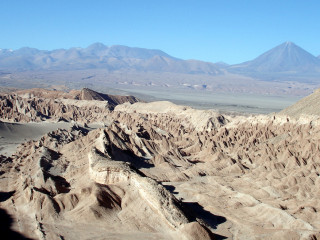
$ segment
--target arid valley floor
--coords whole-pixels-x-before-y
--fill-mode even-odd
[[[143,103],[132,96],[115,96],[98,93],[89,89],[73,90],[69,92],[31,89],[0,94],[0,203],[1,231],[12,239],[226,239],[320,239],[320,111],[318,105],[320,98],[320,90],[278,113],[266,115],[238,116],[218,113],[211,110],[199,110],[165,101]]]

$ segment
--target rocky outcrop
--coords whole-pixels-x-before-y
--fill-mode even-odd
[[[162,186],[152,179],[141,175],[133,169],[127,164],[104,157],[94,148],[89,154],[89,170],[91,179],[101,184],[116,184],[120,182],[126,182],[136,189],[138,189],[140,197],[150,205],[159,215],[165,219],[169,226],[175,229],[189,222],[179,207],[178,202],[172,194]]]
[[[2,94],[0,96],[0,118],[6,121],[23,122],[53,120],[57,120],[76,121],[84,123],[107,121],[105,116],[116,106],[125,102],[132,103],[138,102],[139,100],[132,96],[122,96],[102,94],[86,88],[81,90],[74,90],[69,92],[55,91],[36,89],[18,91],[14,93]]]
[[[36,122],[48,120],[55,121],[61,120],[70,121],[75,121],[87,123],[105,120],[101,115],[106,116],[110,112],[108,103],[99,101],[84,101],[68,99],[59,99],[29,98],[24,98],[16,95],[8,94],[4,95],[0,95],[0,118],[5,121],[22,122],[27,122],[34,121]]]
[[[72,90],[68,92],[63,91],[51,90],[41,89],[35,88],[33,89],[29,89],[25,90],[15,91],[15,95],[16,94],[24,98],[35,98],[58,99],[66,99],[83,100],[92,101],[90,100],[101,101],[107,101],[109,106],[113,108],[118,105],[126,102],[133,103],[141,101],[133,96],[129,96],[113,95],[101,93],[95,91],[88,88],[84,88],[80,90]]]
[[[217,113],[210,110],[197,110],[190,107],[176,105],[170,102],[164,101],[159,102],[143,103],[140,102],[133,104],[123,104],[116,107],[114,111],[117,112],[123,112],[129,114],[137,113],[143,115],[147,117],[157,115],[157,116],[152,118],[161,118],[166,119],[171,118],[175,122],[181,122],[185,129],[186,128],[192,130],[200,131],[205,130],[210,131],[215,128],[218,128],[226,124],[229,121],[222,115]]]
[[[29,237],[51,239],[62,237],[66,239],[87,238],[103,238],[107,234],[112,238],[129,239],[133,237],[140,239],[213,239],[212,232],[221,238],[258,239],[315,239],[319,238],[320,184],[320,142],[320,126],[317,119],[292,117],[285,115],[255,116],[225,116],[209,111],[196,110],[166,102],[123,104],[105,112],[96,103],[104,101],[91,101],[63,99],[56,100],[46,99],[48,107],[54,101],[65,106],[72,105],[78,112],[74,116],[108,120],[104,128],[89,131],[74,124],[73,129],[50,132],[37,141],[29,141],[20,146],[15,154],[10,157],[0,157],[0,186],[5,196],[0,203],[0,207],[6,209],[16,220],[15,228]],[[2,109],[9,109],[16,105],[15,100],[22,101],[29,98],[19,98],[15,95],[2,100]],[[24,107],[14,107],[16,116],[25,116]],[[40,111],[41,101],[35,100],[30,109]],[[90,117],[79,112],[90,108]]]
[[[88,133],[75,126],[71,131],[57,130],[46,135],[37,141],[30,141],[22,145],[10,161],[3,160],[2,170],[8,169],[0,182],[6,192],[16,192],[12,197],[0,205],[5,208],[11,208],[10,214],[16,216],[24,227],[23,232],[29,237],[44,239],[55,239],[60,236],[69,239],[79,235],[81,230],[73,230],[73,235],[65,231],[61,226],[71,224],[87,228],[88,221],[97,225],[90,228],[97,232],[97,236],[102,236],[101,226],[108,231],[117,231],[124,228],[129,232],[140,231],[147,232],[150,237],[163,233],[162,238],[194,239],[199,231],[204,239],[213,239],[212,233],[187,214],[178,200],[162,185],[139,170],[135,166],[142,168],[137,161],[147,155],[139,150],[144,148],[144,144],[141,138],[134,133],[128,134],[119,125],[115,123],[104,130],[99,129]],[[121,139],[126,138],[127,142]]]
[[[73,94],[75,94],[74,98],[80,100],[92,100],[107,101],[110,107],[111,106],[113,108],[118,105],[121,104],[128,102],[128,103],[132,104],[140,101],[140,100],[133,96],[122,96],[118,95],[102,94],[87,88],[83,88],[79,93],[76,93],[76,91],[73,91]]]

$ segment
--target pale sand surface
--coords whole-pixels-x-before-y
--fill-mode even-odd
[[[28,123],[20,123],[4,122],[0,122],[0,154],[8,156],[12,155],[16,150],[18,145],[29,140],[38,140],[42,136],[47,133],[55,130],[59,128],[66,129],[71,128],[71,123],[63,122],[54,123],[52,122]]]
[[[0,155],[11,156],[16,150],[19,145],[24,142],[31,140],[38,140],[44,135],[52,131],[59,129],[70,129],[74,123],[70,122],[53,122],[45,121],[43,122],[34,122],[22,123],[4,122],[0,122]],[[90,130],[102,127],[102,123],[93,123],[88,125],[86,129]]]

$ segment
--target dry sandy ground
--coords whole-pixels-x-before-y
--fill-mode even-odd
[[[11,156],[16,150],[19,145],[24,142],[31,140],[38,140],[44,135],[49,132],[56,130],[59,128],[67,129],[71,127],[71,123],[63,122],[55,123],[51,122],[29,123],[20,123],[4,122],[0,122],[0,155]]]
[[[191,90],[179,91],[179,89],[169,89],[171,88],[156,90],[149,89],[151,90],[140,88],[142,89],[126,89],[126,90],[135,94],[142,94],[148,96],[152,96],[151,101],[157,101],[154,99],[171,101],[177,104],[191,106],[200,109],[212,109],[226,113],[230,112],[252,114],[268,114],[273,112],[277,112],[293,104],[297,101],[302,98],[302,96],[272,95],[266,95],[239,93],[219,93],[203,91],[197,91]]]
[[[75,124],[71,122],[53,122],[45,121],[43,122],[16,123],[10,122],[0,122],[0,155],[11,156],[17,149],[20,144],[30,140],[38,140],[44,135],[50,132],[54,131],[58,129],[69,129]],[[101,123],[93,123],[88,125],[87,130],[91,130],[99,127],[103,127]]]

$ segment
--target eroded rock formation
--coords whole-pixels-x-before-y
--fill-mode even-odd
[[[15,219],[14,230],[30,238],[49,239],[86,239],[90,238],[123,239],[212,239],[216,238],[247,239],[319,239],[320,221],[319,215],[320,207],[320,125],[315,117],[295,118],[281,114],[270,116],[234,117],[221,115],[211,111],[196,110],[166,102],[123,104],[111,109],[98,107],[95,100],[73,100],[80,106],[72,119],[52,111],[52,115],[79,121],[84,117],[89,121],[106,121],[104,127],[90,131],[76,124],[69,130],[60,129],[47,134],[37,141],[29,141],[20,146],[15,154],[10,157],[1,156],[0,168],[1,174],[0,184],[3,194],[0,204]],[[2,99],[2,108],[9,110],[1,116],[9,116],[9,111],[15,114],[17,119],[26,121],[35,120],[19,112],[13,100],[25,101],[12,94],[12,98]],[[45,99],[47,107],[55,101],[61,104],[69,99]],[[35,101],[32,108],[41,113],[42,101]]]

